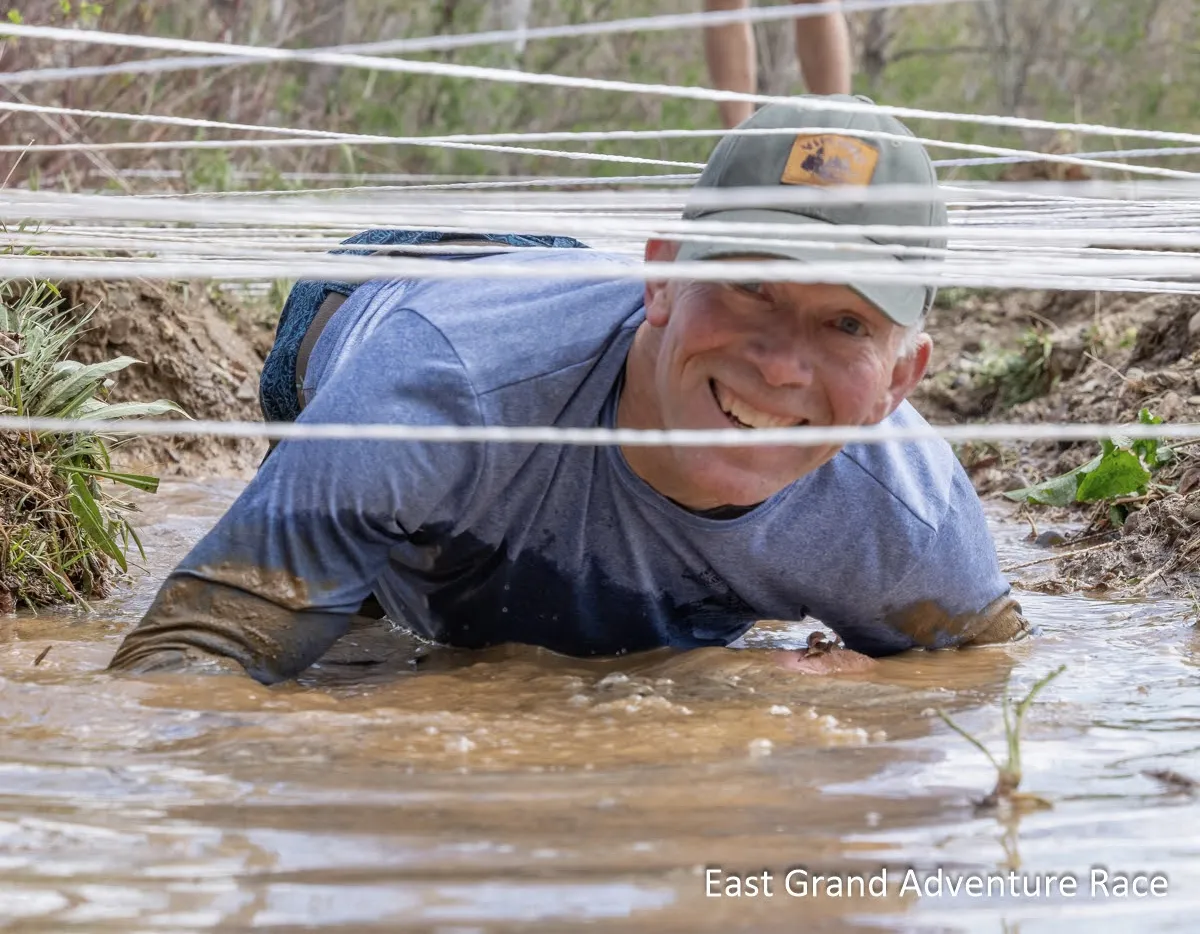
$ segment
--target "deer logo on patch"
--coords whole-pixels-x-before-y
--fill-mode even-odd
[[[879,158],[879,152],[871,143],[857,138],[833,134],[799,135],[793,145],[781,178],[782,184],[826,186],[841,185],[866,185],[871,181]]]

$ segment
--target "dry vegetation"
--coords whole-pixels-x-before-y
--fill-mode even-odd
[[[991,0],[852,15],[858,59],[856,89],[886,102],[948,111],[1017,114],[1151,127],[1196,126],[1197,24],[1192,4],[1184,0]],[[527,130],[714,127],[718,123],[713,105],[649,96],[536,87],[307,65],[245,65],[19,84],[10,75],[27,69],[93,65],[176,55],[122,48],[30,40],[1,42],[4,95],[13,100],[136,114],[168,114],[265,125],[396,135]],[[14,0],[9,16],[33,24],[78,25],[112,31],[273,46],[316,47],[507,28],[590,22],[699,9],[697,0],[667,0],[650,5],[627,0],[205,0],[191,5],[162,0]],[[294,172],[624,174],[626,168],[506,155],[384,145],[222,150],[43,154],[23,160],[16,179],[86,187],[138,184],[115,175],[118,169],[162,169],[183,172],[180,184],[190,188],[274,187]],[[416,59],[672,84],[707,84],[699,34],[690,28],[410,53]],[[0,113],[0,142],[155,141],[191,138],[193,131],[99,118]],[[761,87],[772,94],[801,90],[787,24],[759,25]],[[1043,147],[1051,141],[961,123],[918,124],[914,129],[931,137]],[[703,160],[709,142],[685,140],[665,143],[595,145],[597,149],[685,160]],[[1114,140],[1092,140],[1090,148],[1110,148]],[[221,139],[220,130],[195,133]],[[250,181],[237,172],[263,173]]]
[[[1000,292],[977,294],[944,294],[929,323],[937,345],[934,369],[915,395],[915,404],[933,422],[981,421],[1131,423],[1144,411],[1167,422],[1200,422],[1200,302],[1190,296],[1089,293]],[[1083,487],[1066,484],[1035,498],[1052,505],[1026,504],[1021,511],[1031,528],[1030,538],[1052,549],[1043,561],[1016,570],[1024,586],[1058,592],[1077,589],[1134,596],[1161,591],[1188,594],[1200,589],[1200,444],[1178,444],[1160,452],[1126,444],[1117,449],[1134,473],[1131,484],[1089,495]],[[1070,476],[1103,453],[1100,443],[1037,443],[963,446],[958,453],[980,492],[997,496]]]

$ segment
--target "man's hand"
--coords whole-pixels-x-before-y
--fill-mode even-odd
[[[819,656],[810,656],[804,651],[778,651],[773,653],[775,663],[786,670],[816,675],[856,674],[868,672],[875,668],[878,662],[870,657],[854,651],[840,648]]]
[[[818,675],[845,674],[855,674],[870,671],[878,664],[875,660],[861,653],[846,649],[833,642],[826,640],[820,632],[813,632],[808,639],[808,647],[800,651],[779,651],[771,653],[777,665],[786,670]]]

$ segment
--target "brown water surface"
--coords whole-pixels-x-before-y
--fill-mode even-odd
[[[1196,931],[1200,900],[1200,802],[1142,773],[1163,768],[1200,778],[1196,610],[1185,604],[1116,604],[1081,597],[1022,596],[1043,637],[1017,646],[908,656],[883,662],[871,675],[826,679],[782,672],[757,653],[719,650],[584,663],[525,648],[464,654],[425,647],[379,623],[357,629],[299,683],[267,688],[236,677],[110,677],[101,670],[172,564],[237,495],[236,483],[173,483],[145,502],[144,531],[150,566],[113,598],[88,613],[0,619],[0,928],[17,931],[339,930],[558,931],[580,928],[658,931],[745,930],[1003,932]],[[1025,787],[1052,800],[1054,808],[1007,819],[977,813],[972,802],[990,789],[994,775],[985,758],[937,719],[932,708],[943,707],[999,754],[1004,740],[997,706],[1006,682],[1017,693],[1064,661],[1070,667],[1031,711],[1024,748]],[[1081,880],[1076,896],[899,894],[898,886],[907,867],[979,875],[1019,869],[1026,881],[1070,872]],[[889,873],[892,884],[883,897],[790,896],[783,879],[794,866],[824,875]],[[1163,873],[1170,885],[1165,897],[1090,897],[1092,866],[1114,873]],[[706,869],[772,875],[772,895],[708,897]],[[802,646],[812,625],[771,623],[752,630],[747,647]],[[1005,561],[1035,557],[1016,528],[995,523]]]

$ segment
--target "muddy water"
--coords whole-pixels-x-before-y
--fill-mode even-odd
[[[339,930],[558,931],[580,928],[656,931],[744,930],[1004,932],[1194,930],[1200,906],[1200,802],[1142,773],[1165,768],[1200,778],[1200,637],[1191,608],[1027,595],[1023,601],[1045,635],[1025,645],[890,659],[869,675],[825,680],[777,671],[752,652],[715,651],[585,664],[526,649],[477,654],[429,650],[378,624],[357,629],[299,683],[269,689],[232,677],[113,678],[100,671],[170,565],[232,500],[235,484],[175,484],[147,502],[143,525],[150,566],[117,596],[84,615],[0,619],[0,928],[19,931]],[[1054,808],[1006,820],[976,813],[972,802],[992,787],[991,766],[932,714],[940,706],[1000,752],[999,697],[1010,679],[1017,692],[1063,661],[1070,666],[1031,713],[1024,750],[1026,787],[1052,800]],[[899,892],[909,866],[974,876],[1019,869],[1018,893],[977,897]],[[889,874],[890,889],[881,897],[788,894],[784,875],[796,866],[826,876]],[[771,896],[706,897],[706,869],[771,875]],[[752,631],[749,648],[802,645],[811,627],[774,623]],[[1116,873],[1165,874],[1165,897],[1117,897]],[[1050,873],[1080,879],[1074,897],[1023,894]],[[1037,557],[1021,540],[1021,530],[996,523],[1004,561]],[[1093,865],[1110,872],[1109,897],[1089,887]]]

